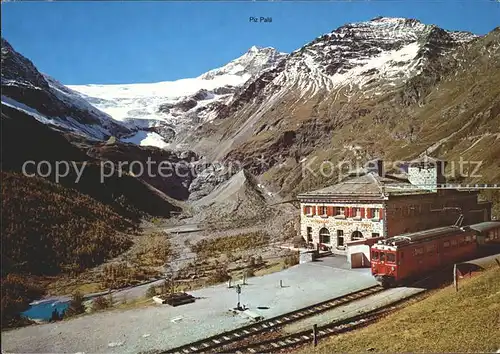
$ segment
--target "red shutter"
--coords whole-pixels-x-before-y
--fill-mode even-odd
[[[352,213],[352,209],[353,208],[349,207],[347,208],[346,209],[346,217],[351,217]]]
[[[365,208],[361,208],[360,214],[361,212],[360,216],[361,214],[361,218],[364,218],[365,216]]]
[[[371,208],[367,208],[367,218],[370,219],[372,218],[372,210]]]
[[[307,206],[304,206],[303,208],[303,212],[306,216],[307,212]]]
[[[333,207],[329,206],[327,208],[327,215],[329,216],[333,216]]]
[[[312,215],[316,215],[316,206],[312,206]]]
[[[382,208],[380,208],[379,215],[380,215],[380,219],[383,219],[384,215],[384,209]]]

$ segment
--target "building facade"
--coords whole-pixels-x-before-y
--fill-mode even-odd
[[[382,161],[377,161],[377,169],[326,188],[297,195],[301,208],[301,236],[310,244],[323,249],[331,249],[334,253],[347,254],[348,244],[359,244],[361,240],[389,237],[408,232],[414,232],[436,227],[451,225],[456,223],[471,224],[491,220],[491,203],[478,201],[478,192],[438,188],[444,181],[441,167],[428,163],[422,164],[418,160],[408,167],[408,178],[404,179],[383,174]]]

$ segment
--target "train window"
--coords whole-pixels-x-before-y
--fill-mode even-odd
[[[434,252],[436,248],[436,245],[435,244],[431,244],[432,245],[428,245],[426,248],[426,252],[429,253]]]
[[[450,242],[449,241],[445,241],[443,244],[444,249],[445,248],[448,248],[450,246]]]
[[[383,261],[381,262],[385,261],[385,253],[384,252],[380,252],[380,261]]]
[[[472,241],[472,237],[469,235],[465,237],[465,241],[466,243],[470,243]]]
[[[414,254],[415,256],[420,255],[422,255],[424,253],[424,249],[422,248],[417,248],[415,249],[414,250]]]
[[[378,252],[376,251],[372,251],[372,259],[374,260],[378,260]]]
[[[395,254],[391,253],[387,253],[387,262],[395,262]]]
[[[452,248],[453,246],[457,246],[457,240],[451,240],[451,244]]]

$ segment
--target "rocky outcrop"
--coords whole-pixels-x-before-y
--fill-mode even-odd
[[[2,91],[2,103],[29,114],[35,118],[56,126],[60,129],[73,132],[97,139],[107,139],[110,135],[119,136],[130,133],[129,129],[114,121],[111,117],[95,108],[74,92],[50,77],[40,73],[31,61],[15,51],[7,41],[2,38],[2,51],[1,55],[2,73],[1,85]]]

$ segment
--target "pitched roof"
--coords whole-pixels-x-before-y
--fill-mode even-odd
[[[299,194],[298,198],[318,197],[341,196],[347,196],[351,197],[358,196],[362,196],[378,198],[383,198],[389,195],[400,195],[415,194],[430,193],[430,191],[418,188],[410,183],[406,180],[390,176],[383,177],[373,173],[368,173],[361,176],[351,178],[334,185],[324,188]]]
[[[488,231],[492,229],[500,227],[500,221],[488,221],[484,222],[471,225],[469,227],[474,230],[481,232]]]

